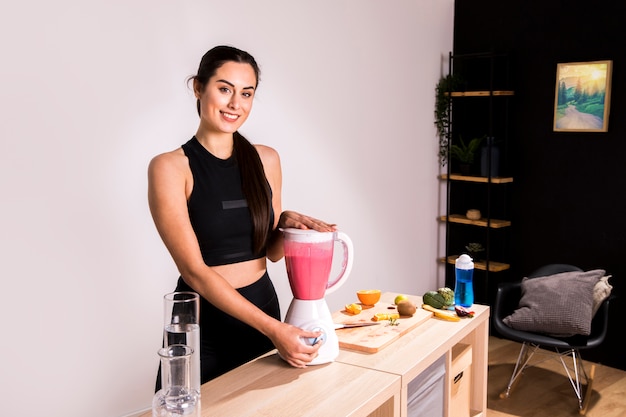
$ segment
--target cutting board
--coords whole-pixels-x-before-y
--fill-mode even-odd
[[[388,325],[389,321],[382,321],[381,324],[374,326],[339,329],[336,330],[340,348],[350,349],[370,353],[378,352],[405,334],[426,321],[434,315],[431,312],[421,309],[421,297],[419,300],[420,305],[417,298],[409,296],[418,306],[416,313],[412,317],[402,316],[396,321],[397,325]],[[343,310],[338,311],[332,314],[334,323],[373,322],[372,317],[377,313],[397,313],[394,303],[380,301],[373,307],[363,306],[363,311],[357,315],[353,315]]]

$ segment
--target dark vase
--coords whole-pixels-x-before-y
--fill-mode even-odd
[[[485,144],[481,149],[481,176],[486,177],[499,177],[499,165],[500,151],[494,143],[494,137],[488,137]],[[489,169],[491,169],[491,176],[489,170]]]

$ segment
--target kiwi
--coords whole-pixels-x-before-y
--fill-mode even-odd
[[[398,303],[397,305],[397,309],[398,313],[402,316],[412,316],[415,314],[416,310],[416,306],[412,301],[407,299],[408,300],[403,300]]]

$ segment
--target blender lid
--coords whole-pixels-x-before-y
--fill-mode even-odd
[[[335,232],[319,232],[315,230],[311,229],[285,228],[279,228],[285,235],[289,235],[288,239],[293,241],[313,243],[320,242],[325,242],[329,240],[334,240]]]

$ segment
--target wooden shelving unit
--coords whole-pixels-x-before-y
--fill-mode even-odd
[[[511,225],[509,203],[511,189],[509,185],[513,180],[508,162],[509,142],[509,107],[515,94],[508,83],[509,59],[505,54],[486,53],[454,55],[450,53],[450,75],[458,81],[454,86],[457,90],[447,92],[451,121],[447,129],[448,154],[451,155],[452,147],[470,138],[485,137],[475,160],[480,166],[470,166],[468,174],[460,174],[461,169],[468,169],[455,160],[448,161],[447,172],[438,177],[446,183],[447,202],[445,213],[437,217],[446,227],[446,253],[438,259],[446,265],[446,286],[454,287],[455,281],[454,262],[465,251],[469,243],[480,243],[485,249],[479,261],[474,260],[475,269],[474,288],[476,302],[489,304],[492,299],[493,289],[504,276],[491,274],[509,270]],[[482,215],[481,219],[471,220],[464,215],[468,209],[478,209]]]

